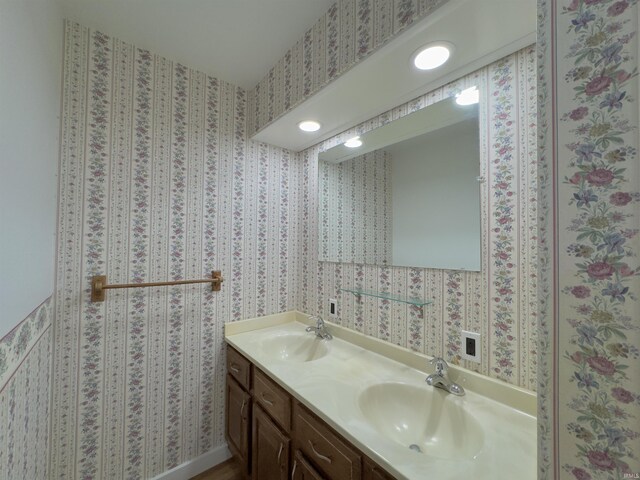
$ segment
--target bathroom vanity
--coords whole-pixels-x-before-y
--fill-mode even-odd
[[[226,433],[230,449],[242,465],[247,477],[257,479],[318,479],[329,478],[351,480],[361,479],[372,480],[382,480],[394,478],[313,413],[235,349],[229,346],[227,352],[227,377],[226,398],[227,406]]]
[[[465,387],[466,395],[458,397],[426,384],[428,357],[332,324],[327,324],[334,340],[322,340],[307,331],[308,317],[298,312],[286,313],[226,324],[225,335],[227,345],[227,406],[226,433],[230,450],[242,462],[247,478],[260,479],[421,479],[432,478],[442,480],[466,477],[493,480],[513,478],[534,479],[536,475],[536,399],[534,393],[452,366],[450,372],[451,378]]]

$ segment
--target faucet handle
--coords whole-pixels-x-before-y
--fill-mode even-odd
[[[324,327],[324,322],[320,315],[310,315],[309,318],[311,320],[316,321],[316,328],[321,328],[323,325]]]
[[[446,375],[447,369],[448,369],[448,365],[446,361],[442,358],[440,357],[433,357],[430,361],[430,365],[435,365],[436,374],[442,376]]]

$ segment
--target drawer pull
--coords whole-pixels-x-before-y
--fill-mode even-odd
[[[275,404],[270,400],[268,399],[264,393],[261,393],[261,397],[264,402],[265,403],[269,406],[273,406]]]
[[[240,370],[238,365],[234,363],[231,363],[230,366],[230,370],[235,373],[240,373]]]
[[[277,462],[279,465],[281,456],[283,449],[283,443],[280,444],[279,452],[277,458]]]
[[[243,411],[245,407],[247,402],[246,400],[247,399],[243,400],[240,413],[241,417],[243,415]]]
[[[295,478],[295,474],[297,466],[297,460],[294,460],[294,464],[292,469],[291,478],[293,480]]]
[[[330,464],[332,464],[332,459],[319,453],[320,452],[316,451],[315,447],[312,441],[310,440],[309,439],[309,444],[314,454],[319,458],[329,463]]]

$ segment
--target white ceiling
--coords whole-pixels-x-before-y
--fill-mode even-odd
[[[60,0],[66,18],[156,53],[247,89],[254,87],[286,52],[328,9],[335,0]]]

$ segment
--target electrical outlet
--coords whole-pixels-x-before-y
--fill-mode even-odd
[[[329,302],[329,317],[330,317],[334,318],[338,316],[337,307],[337,300],[330,297]]]
[[[462,351],[461,356],[462,358],[473,362],[480,363],[481,359],[480,355],[481,353],[481,343],[480,341],[481,337],[480,333],[471,332],[463,330],[461,335],[462,339]]]

